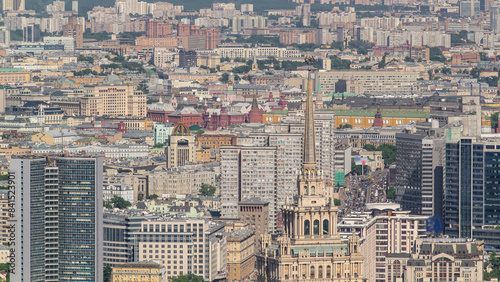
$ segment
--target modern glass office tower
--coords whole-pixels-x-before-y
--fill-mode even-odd
[[[446,156],[444,202],[445,233],[453,237],[484,239],[486,244],[499,249],[500,245],[499,233],[494,231],[496,226],[500,225],[500,142],[493,142],[485,140],[479,141],[472,138],[462,138],[460,141],[446,144]]]
[[[11,275],[11,281],[103,281],[102,213],[103,209],[102,182],[103,162],[101,158],[47,157],[45,158],[23,158],[11,160],[11,172],[15,177],[15,206],[14,217],[11,224],[15,224],[15,244],[10,248],[15,248],[15,273]]]

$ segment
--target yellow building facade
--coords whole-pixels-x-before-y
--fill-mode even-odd
[[[373,126],[376,110],[361,110],[339,109],[335,109],[335,125],[337,126],[349,124],[354,128],[369,128]],[[383,126],[399,126],[410,122],[425,121],[430,117],[429,111],[401,110],[382,110]],[[282,118],[288,115],[288,111],[274,111],[263,114],[263,123],[280,123]]]
[[[165,270],[165,266],[156,263],[151,261],[141,261],[137,262],[115,265],[112,270],[111,281],[114,282],[166,282]]]
[[[227,239],[228,261],[228,274],[227,279],[230,281],[241,281],[250,275],[255,269],[255,263],[256,259],[255,254],[255,238],[254,240],[255,233],[249,229],[241,229],[237,230],[233,230],[228,236]]]
[[[139,117],[146,117],[146,95],[140,91],[136,90],[134,85],[103,85],[101,86],[93,86],[85,88],[84,92],[84,97],[81,98],[81,114],[86,116],[121,115]]]

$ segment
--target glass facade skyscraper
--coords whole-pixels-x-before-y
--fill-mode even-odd
[[[103,277],[102,240],[102,212],[103,208],[102,187],[102,179],[103,165],[102,158],[46,157],[48,158],[27,158],[11,160],[11,171],[15,177],[15,236],[16,272],[11,276],[14,281],[102,281]]]
[[[444,202],[445,233],[453,237],[470,238],[485,240],[485,244],[494,246],[497,250],[500,246],[500,240],[497,232],[492,232],[500,223],[500,142],[477,141],[472,138],[462,138],[460,141],[446,144],[446,156]]]

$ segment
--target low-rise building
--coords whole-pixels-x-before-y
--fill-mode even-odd
[[[397,253],[388,253],[386,260],[386,273],[387,281],[475,281],[482,282],[484,266],[483,256],[484,246],[478,242],[460,238],[417,238],[415,242],[414,248],[412,252],[407,254]]]
[[[115,183],[111,184],[109,184],[103,185],[103,196],[105,201],[109,201],[115,197],[115,196],[120,197],[127,201],[132,202],[130,203],[134,202],[134,190],[132,186],[127,184]]]
[[[134,262],[116,265],[113,267],[111,275],[111,281],[114,282],[166,282],[165,266],[159,264],[153,261],[137,261],[139,262]]]

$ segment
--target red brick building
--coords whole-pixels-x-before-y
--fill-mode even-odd
[[[166,123],[170,121],[169,120],[168,115],[173,113],[176,111],[170,103],[166,103],[160,102],[159,103],[155,103],[150,105],[147,109],[147,117],[151,120],[155,122],[162,122]]]
[[[169,122],[172,123],[177,124],[182,121],[187,127],[190,127],[194,125],[199,125],[200,127],[203,123],[203,122],[201,114],[191,107],[187,107],[180,110],[178,110],[173,113],[168,115]]]

